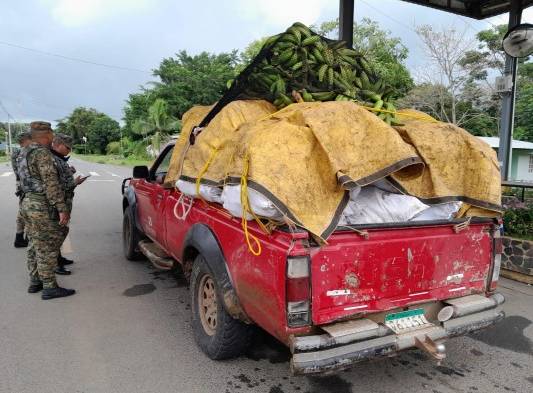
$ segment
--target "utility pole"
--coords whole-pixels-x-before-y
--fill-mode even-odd
[[[8,116],[8,121],[7,119],[8,125],[8,130],[7,147],[7,152],[10,157],[11,153],[11,150],[12,138],[10,120],[10,116]]]
[[[512,156],[512,145],[514,121],[514,116],[516,89],[517,59],[506,54],[504,77],[511,79],[511,86],[510,91],[504,92],[502,98],[502,109],[500,123],[500,141],[498,151],[498,159],[501,165],[501,174],[502,180],[509,180]],[[522,0],[511,0],[511,7],[509,15],[509,21],[508,28],[509,30],[520,24],[522,11]]]

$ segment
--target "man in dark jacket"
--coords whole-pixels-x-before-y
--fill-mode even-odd
[[[31,132],[23,132],[18,136],[17,140],[21,148],[14,150],[11,156],[11,161],[13,169],[16,179],[16,195],[19,199],[19,207],[17,215],[16,224],[16,235],[14,243],[14,247],[18,248],[27,247],[28,245],[28,240],[25,234],[25,226],[21,211],[22,200],[24,195],[20,186],[20,178],[18,173],[17,162],[17,158],[22,148],[26,146],[31,143]]]
[[[72,211],[74,192],[75,187],[82,183],[86,178],[80,176],[74,177],[75,169],[68,164],[69,156],[72,146],[72,137],[67,135],[58,133],[54,137],[51,148],[58,172],[59,181],[64,192],[65,200],[69,214],[71,215]],[[60,253],[58,260],[58,265],[55,271],[56,274],[67,275],[72,273],[63,266],[73,263],[73,261],[65,258]],[[69,227],[65,226],[63,229],[63,241],[69,233]]]

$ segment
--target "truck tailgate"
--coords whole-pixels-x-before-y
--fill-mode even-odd
[[[452,223],[396,227],[371,228],[367,239],[351,231],[338,232],[329,237],[327,245],[317,249],[311,256],[312,304],[313,324],[326,324],[355,314],[384,311],[428,301],[446,299],[485,291],[492,260],[492,222],[471,223],[466,229],[456,231]]]

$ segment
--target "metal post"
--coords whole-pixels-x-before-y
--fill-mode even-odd
[[[500,123],[500,140],[498,152],[498,158],[501,164],[501,172],[502,180],[509,180],[510,176],[512,153],[512,145],[514,122],[514,112],[516,89],[517,59],[506,55],[504,76],[511,77],[512,82],[511,91],[503,93],[502,100],[502,107]],[[520,24],[522,11],[522,0],[511,0],[511,7],[509,15],[509,19],[508,30]]]
[[[10,156],[11,154],[11,150],[12,138],[10,122],[10,118],[8,115],[8,129],[7,152]]]
[[[348,47],[353,47],[353,34],[354,12],[354,0],[340,0],[339,15],[339,40],[342,40],[346,42]]]

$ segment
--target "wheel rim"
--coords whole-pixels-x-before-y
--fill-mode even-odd
[[[204,275],[201,280],[198,289],[198,306],[200,319],[205,332],[210,336],[215,335],[217,324],[217,303],[214,280],[208,275]]]

